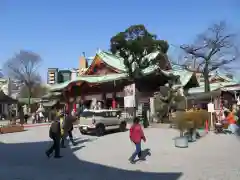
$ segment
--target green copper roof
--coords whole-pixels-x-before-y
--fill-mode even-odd
[[[93,76],[89,75],[84,76],[80,76],[73,80],[64,82],[64,83],[57,84],[50,87],[50,91],[56,91],[61,90],[65,88],[72,83],[79,82],[83,81],[81,82],[96,83],[100,83],[112,81],[127,78],[127,74],[126,73],[123,73],[119,74],[109,74],[102,76]]]
[[[44,102],[41,104],[45,107],[51,107],[57,104],[58,101],[56,100],[52,100],[50,101]]]
[[[57,91],[61,90],[65,88],[72,83],[80,82],[97,83],[101,83],[123,79],[127,79],[128,78],[128,74],[126,73],[122,73],[118,74],[114,74],[100,75],[96,76],[92,75],[80,76],[75,79],[76,80],[69,81],[62,83],[54,85],[53,84],[50,88],[50,91]],[[190,72],[185,70],[179,71],[169,70],[171,71],[161,71],[167,76],[171,74],[178,75],[180,76],[180,80],[182,85],[185,86],[193,75],[194,74]],[[151,73],[155,71],[158,67],[156,66],[151,66],[143,70],[143,73],[146,75]]]
[[[30,104],[39,103],[41,100],[41,98],[30,98]],[[18,98],[18,101],[23,104],[28,104],[28,100],[29,102],[28,98]]]
[[[122,79],[126,79],[128,78],[128,74],[126,73],[119,73],[121,74],[113,73],[115,74],[99,75],[92,75],[80,76],[73,80],[64,82],[59,84],[53,85],[48,89],[51,91],[57,91],[61,90],[65,88],[72,83],[80,82],[97,83],[102,83],[107,82],[114,81]],[[151,66],[143,70],[143,73],[146,75],[151,73],[155,71],[157,67],[155,66]]]
[[[162,71],[163,72],[168,75],[168,74],[172,74],[176,76],[180,76],[180,81],[182,86],[185,86],[189,81],[192,77],[193,76],[193,72],[192,72],[185,70],[181,69],[183,70],[176,70]]]
[[[77,79],[71,81],[67,81],[63,83],[58,84],[50,86],[50,91],[57,91],[65,88],[71,83],[82,81],[84,81],[90,83],[100,83],[117,80],[126,78],[129,76],[126,74],[126,70],[127,71],[123,62],[123,58],[116,56],[109,52],[102,51],[98,51],[96,55],[100,57],[104,62],[110,66],[119,70],[123,72],[124,73],[116,74],[111,74],[100,76],[90,76],[92,75],[80,76],[76,78]],[[151,66],[143,70],[143,74],[147,74],[151,73],[156,70],[157,67],[155,66]],[[160,53],[157,51],[146,56],[145,58],[150,59],[148,60],[155,58]]]
[[[230,78],[224,73],[220,71],[217,71],[216,74],[216,76],[218,76],[223,79],[229,82],[238,82],[238,81],[234,75],[232,79]]]
[[[192,72],[185,70],[173,70],[173,74],[177,76],[177,75],[180,76],[180,81],[183,87],[184,86],[189,82],[189,81],[192,77],[193,76],[193,72]]]
[[[101,51],[100,50],[97,54],[104,62],[110,66],[111,66],[121,71],[126,72],[126,69],[123,62],[123,58],[114,55],[109,52]]]
[[[115,55],[114,55],[110,52],[103,51],[99,50],[97,53],[97,54],[104,62],[110,66],[115,68],[123,72],[126,72],[127,71],[125,67],[123,58],[119,56]],[[153,52],[145,56],[146,59],[151,60],[157,57],[159,53],[161,53],[160,51],[156,51],[154,52]]]
[[[234,82],[220,82],[216,83],[211,83],[210,86],[210,90],[213,91],[217,90],[226,86],[236,85],[238,83]],[[205,91],[204,83],[203,85],[202,83],[200,87],[190,88],[188,92],[190,94],[201,93]]]
[[[110,66],[115,68],[123,72],[124,73],[117,74],[97,75],[99,76],[90,75],[80,76],[76,78],[77,79],[71,81],[67,81],[63,83],[58,84],[50,86],[50,91],[58,91],[63,89],[67,87],[69,84],[77,82],[82,82],[80,81],[91,83],[100,83],[129,78],[128,77],[128,74],[125,72],[127,71],[123,62],[123,58],[116,56],[109,52],[102,51],[98,51],[97,54],[104,62]],[[175,69],[167,71],[161,71],[167,76],[171,74],[178,75],[180,76],[180,80],[183,86],[184,86],[188,83],[191,78],[193,74],[193,73],[186,70],[180,69],[173,70]],[[151,66],[143,70],[143,72],[146,75],[151,73],[155,71],[158,67],[159,66]],[[149,60],[156,58],[160,52],[158,51],[157,51],[147,55],[145,58]]]
[[[40,98],[45,99],[47,99],[59,96],[63,93],[60,92],[49,92]]]

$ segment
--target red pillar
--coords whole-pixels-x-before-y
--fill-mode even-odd
[[[76,103],[74,103],[73,106],[74,113],[75,112],[77,111]]]
[[[115,109],[116,107],[116,102],[114,98],[112,100],[112,108]]]
[[[112,95],[112,108],[115,109],[117,104],[116,99],[116,93],[115,91]]]

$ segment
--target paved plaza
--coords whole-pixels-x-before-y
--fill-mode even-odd
[[[178,132],[172,129],[168,129],[150,128],[145,130],[147,141],[143,146],[143,149],[147,148],[151,149],[151,156],[148,156],[145,161],[138,162],[133,165],[128,162],[128,158],[133,150],[133,146],[130,142],[128,136],[128,132],[109,134],[103,137],[98,138],[94,136],[82,136],[75,128],[74,133],[78,146],[64,149],[60,152],[64,157],[61,159],[47,159],[44,152],[50,145],[48,134],[48,127],[33,127],[24,132],[0,135],[0,151],[1,155],[0,164],[0,180],[51,180],[55,179],[60,180],[133,180],[133,179],[140,180],[240,180],[240,161],[239,157],[240,147],[240,140],[236,137],[232,135],[220,135],[210,134],[202,138],[195,143],[191,143],[187,149],[174,148],[174,143],[172,139],[178,135]]]

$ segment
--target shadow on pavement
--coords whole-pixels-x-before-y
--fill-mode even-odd
[[[146,160],[147,156],[151,156],[151,153],[149,148],[145,149],[141,151],[141,156],[140,160]]]
[[[236,135],[240,137],[240,128],[239,126],[236,132]]]
[[[104,135],[103,136],[115,135],[113,134],[117,133],[124,133],[122,132],[118,129],[112,129],[110,130],[106,130]],[[94,132],[93,130],[92,132],[88,132],[87,135],[95,137],[97,137],[95,133]],[[125,132],[129,131],[127,130],[125,131],[123,132]],[[83,135],[81,132],[79,133]]]
[[[93,180],[97,179],[102,180],[134,180],[132,179],[141,180],[177,180],[181,177],[182,173],[178,172],[166,173],[156,173],[137,171],[131,171],[107,166],[81,160],[77,158],[73,152],[85,147],[82,143],[88,140],[79,140],[79,144],[72,149],[68,148],[64,149],[61,149],[61,153],[64,157],[60,159],[56,159],[52,158],[48,159],[45,155],[45,150],[50,146],[52,142],[48,141],[40,142],[33,142],[13,144],[8,144],[0,143],[0,152],[1,156],[0,163],[0,169],[1,179],[15,179],[28,180],[32,179],[37,180],[43,179],[46,180],[50,179],[67,180],[73,180],[77,179],[88,180]]]

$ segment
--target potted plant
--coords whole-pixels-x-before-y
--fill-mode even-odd
[[[175,127],[179,130],[180,134],[180,136],[175,138],[174,140],[175,142],[175,147],[183,148],[187,148],[188,146],[188,137],[186,136],[184,136],[184,132],[189,129],[189,123],[186,121],[185,116],[186,112],[182,111],[183,112],[178,112],[177,111],[176,116],[173,121],[175,125]]]
[[[185,119],[188,123],[189,126],[186,134],[188,138],[189,142],[193,142],[196,141],[197,137],[197,129],[204,127],[204,124],[205,122],[208,118],[208,112],[205,110],[193,110],[185,112]]]

